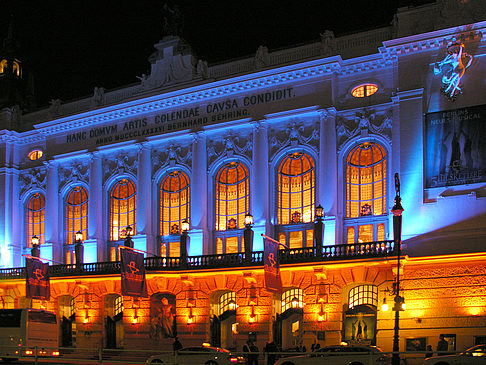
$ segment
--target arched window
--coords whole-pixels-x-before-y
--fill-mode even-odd
[[[127,179],[123,179],[114,185],[110,192],[110,200],[109,204],[110,208],[110,241],[116,241],[124,237],[120,234],[127,226],[131,226],[132,230],[132,235],[136,235],[136,188],[134,183]]]
[[[216,178],[216,230],[225,230],[239,228],[244,228],[244,222],[245,214],[249,212],[249,176],[247,168],[242,164],[238,162],[232,162],[223,166],[218,172]]]
[[[87,238],[88,216],[88,194],[85,188],[80,186],[76,186],[69,191],[64,202],[64,213],[65,227],[64,231],[65,235],[65,244],[69,245],[75,243],[75,233],[80,232],[83,234],[83,240]]]
[[[351,150],[346,159],[346,215],[347,223],[346,234],[348,243],[361,242],[381,241],[385,239],[385,220],[378,218],[386,214],[386,167],[387,158],[385,149],[379,144],[374,142],[366,142],[358,145]]]
[[[377,307],[378,301],[378,290],[377,286],[373,285],[360,285],[353,288],[349,291],[348,300],[348,307],[353,308],[359,305],[369,305]]]
[[[243,239],[242,240],[245,216],[249,211],[249,174],[246,166],[238,162],[231,162],[224,165],[216,174],[215,187],[215,218],[216,240],[216,253],[220,254],[225,253],[236,253],[242,251]]]
[[[181,223],[185,220],[189,221],[189,204],[190,190],[189,179],[185,173],[178,171],[173,171],[164,178],[160,186],[160,235],[164,236],[181,233]]]
[[[44,196],[40,193],[34,193],[28,200],[26,204],[26,239],[27,247],[31,247],[31,238],[36,235],[39,239],[39,244],[43,244],[45,241],[44,233],[45,225],[45,200]]]
[[[235,311],[237,307],[236,302],[236,293],[231,291],[222,294],[219,299],[219,315],[221,315],[227,311]]]
[[[290,289],[283,292],[281,302],[282,307],[281,309],[282,313],[283,313],[289,309],[302,309],[304,304],[303,297],[303,293],[302,289]]]
[[[121,296],[117,296],[114,298],[113,307],[113,315],[116,316],[121,313],[122,313],[124,309],[123,304],[123,297]]]
[[[280,163],[277,170],[277,220],[279,241],[290,248],[294,248],[309,247],[313,246],[313,228],[312,223],[314,219],[315,195],[315,165],[313,160],[308,154],[300,152],[293,152],[285,157]]]

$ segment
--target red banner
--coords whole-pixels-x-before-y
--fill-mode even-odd
[[[264,264],[265,284],[266,290],[271,292],[282,293],[282,286],[280,274],[279,269],[279,244],[270,238],[263,235],[264,241]]]
[[[33,299],[50,300],[50,283],[48,269],[49,265],[48,263],[44,263],[38,259],[26,257],[26,297]]]
[[[148,297],[145,276],[144,257],[142,253],[136,252],[130,249],[123,248],[120,249],[121,259],[121,277],[122,295],[137,297]]]

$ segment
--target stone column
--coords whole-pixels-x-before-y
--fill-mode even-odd
[[[251,177],[251,184],[250,188],[251,196],[250,211],[254,219],[254,225],[253,230],[254,232],[253,251],[259,251],[263,250],[263,242],[261,234],[269,234],[271,225],[269,203],[271,199],[269,199],[269,174],[268,147],[268,137],[267,133],[268,125],[263,121],[253,122],[253,145]]]
[[[137,228],[136,237],[134,237],[135,246],[134,248],[153,253],[157,253],[154,244],[154,238],[152,230],[152,205],[152,192],[151,185],[152,181],[151,160],[151,146],[147,143],[143,143],[140,145],[137,176],[138,183],[137,192],[137,209],[136,226]]]
[[[85,240],[84,245],[84,263],[95,262],[100,262],[105,260],[106,246],[103,237],[103,225],[102,212],[103,210],[102,161],[100,153],[95,151],[91,153],[91,158],[89,170],[89,194],[88,217],[88,239]]]
[[[192,151],[192,166],[191,189],[191,195],[190,199],[191,203],[190,212],[190,232],[189,230],[190,241],[188,249],[189,256],[196,255],[207,254],[211,251],[209,247],[210,241],[208,226],[207,214],[208,204],[207,197],[212,196],[208,190],[207,163],[206,136],[203,132],[192,133],[193,138]]]
[[[41,257],[44,258],[60,262],[64,262],[62,246],[62,240],[59,236],[60,233],[59,228],[59,193],[58,170],[58,165],[50,160],[49,162],[44,162],[47,169],[47,179],[45,207],[45,242],[41,247]]]
[[[323,244],[328,244],[341,243],[342,239],[342,226],[342,215],[340,216],[338,212],[338,190],[337,186],[338,182],[337,159],[336,125],[335,120],[336,112],[336,108],[320,109],[320,132],[319,157],[318,190],[316,196],[316,204],[320,204],[323,206],[325,215],[324,224],[325,228],[324,233],[325,234]]]

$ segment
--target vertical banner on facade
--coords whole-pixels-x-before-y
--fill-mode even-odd
[[[120,249],[121,259],[121,277],[122,295],[138,297],[148,297],[145,276],[144,257],[142,253],[136,252],[130,249],[124,248]]]
[[[33,299],[50,300],[50,283],[48,269],[49,265],[48,263],[44,263],[38,259],[34,258],[26,257],[26,297]]]
[[[452,110],[429,113],[425,115],[425,188],[431,188],[478,183],[484,183],[486,179],[486,135],[486,105],[481,105]]]
[[[279,244],[273,240],[266,236],[262,235],[264,240],[264,264],[265,286],[266,290],[272,292],[280,293],[282,290],[282,286],[280,274],[279,269]]]

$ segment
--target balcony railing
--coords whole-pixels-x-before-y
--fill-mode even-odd
[[[320,250],[315,247],[284,249],[279,251],[280,264],[312,263],[370,258],[386,257],[394,254],[394,241],[387,240],[374,242],[325,246]],[[244,253],[219,254],[211,255],[189,256],[186,263],[178,257],[151,257],[145,258],[145,267],[147,271],[174,271],[207,269],[263,266],[263,251],[251,252],[251,257],[247,260]],[[50,277],[85,276],[120,274],[120,261],[115,262],[107,262],[87,263],[79,265],[70,264],[49,266]],[[18,268],[0,269],[0,280],[25,278],[25,267]]]

